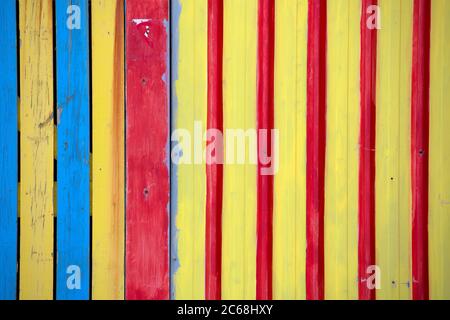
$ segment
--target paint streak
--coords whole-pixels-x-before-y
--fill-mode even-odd
[[[269,132],[267,141],[262,141],[258,133],[258,154],[265,153],[272,156],[272,141],[270,132],[274,127],[274,58],[275,24],[275,1],[271,0],[259,0],[258,16],[257,89],[257,124],[258,132],[265,129]],[[257,243],[256,298],[259,300],[268,300],[272,299],[272,265],[273,251],[272,247],[273,231],[273,191],[274,185],[273,175],[263,175],[262,172],[268,165],[261,162],[261,158],[259,155],[258,160],[257,185]],[[262,145],[265,145],[267,150],[260,149]]]
[[[115,32],[114,43],[114,49],[113,102],[113,108],[112,135],[113,139],[111,159],[112,157],[112,206],[113,212],[112,229],[112,233],[116,237],[112,239],[111,260],[117,267],[113,269],[113,273],[109,276],[112,278],[112,293],[119,299],[123,299],[124,292],[123,277],[124,268],[121,255],[124,254],[124,250],[122,241],[124,240],[124,198],[123,194],[124,190],[124,159],[124,140],[123,136],[124,132],[124,73],[123,69],[124,65],[124,29],[123,25],[124,17],[124,0],[117,0],[114,28]]]
[[[428,253],[428,203],[429,197],[428,193],[429,167],[429,104],[430,82],[430,35],[431,13],[431,2],[427,0],[415,0],[414,5],[412,80],[411,121],[411,143],[412,195],[412,248],[413,300],[428,300],[429,294]]]
[[[168,19],[168,2],[164,0],[128,0],[127,4],[126,21],[127,21],[126,42],[127,83],[126,90],[127,113],[126,140],[127,177],[126,232],[126,298],[131,300],[150,299],[169,299],[169,293],[168,206],[169,198],[169,172],[167,162],[167,146],[169,134],[168,111],[168,85],[163,79],[167,72],[168,36],[166,26]],[[132,21],[136,19],[149,19],[148,42],[146,34]]]
[[[307,154],[306,211],[307,226],[306,233],[307,241],[306,264],[306,299],[311,300],[322,300],[324,296],[324,191],[325,169],[326,127],[326,59],[327,5],[325,0],[318,1],[310,0],[308,15],[308,45],[307,68],[308,75],[307,86]]]
[[[223,165],[215,163],[206,164],[206,212],[205,283],[205,298],[208,300],[217,300],[221,299],[221,269],[222,235],[222,207],[223,185]],[[223,0],[208,0],[208,98],[207,125],[208,129],[216,129],[223,132],[223,100],[222,79],[223,69],[222,63],[223,57]],[[223,150],[216,150],[216,155],[220,152],[223,156]],[[208,140],[206,145],[217,141]],[[216,144],[218,148],[224,147]]]
[[[361,25],[361,65],[360,70],[361,113],[360,136],[360,158],[359,181],[359,246],[358,250],[359,262],[358,270],[359,276],[359,298],[362,300],[371,300],[375,299],[375,290],[369,290],[366,281],[368,267],[375,264],[375,159],[376,121],[376,71],[377,59],[376,55],[377,49],[377,29],[368,29],[367,24],[368,17],[367,8],[372,5],[377,5],[377,0],[363,0],[362,4]]]

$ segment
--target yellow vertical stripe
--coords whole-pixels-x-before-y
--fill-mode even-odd
[[[184,129],[190,133],[191,140],[189,144],[191,152],[184,150],[183,154],[184,158],[190,153],[192,159],[184,159],[194,161],[194,121],[201,125],[200,140],[203,136],[203,132],[206,128],[207,102],[207,0],[180,0],[180,5],[178,33],[178,61],[175,62],[178,75],[175,86],[177,103],[175,109],[175,129]],[[205,230],[206,172],[205,164],[179,164],[176,168],[176,208],[177,252],[172,252],[178,259],[174,273],[174,291],[176,299],[205,299]]]
[[[92,15],[92,60],[93,144],[92,211],[92,299],[124,299],[124,108],[123,75],[124,61],[123,28],[123,1],[99,0],[94,0],[91,5]]]
[[[250,139],[246,137],[245,150],[239,147],[238,138],[225,134],[225,158],[229,157],[233,164],[227,163],[224,167],[223,218],[222,233],[223,237],[222,266],[222,299],[255,299],[256,293],[256,164],[249,163],[249,157],[245,158],[245,163],[238,163],[238,152],[248,152],[250,145]],[[224,77],[223,81],[224,97],[224,129],[239,130],[243,133],[256,128],[256,53],[257,31],[257,0],[224,0],[224,63],[223,67]],[[227,153],[228,148],[234,147],[234,157]],[[228,137],[234,140],[229,142]]]
[[[450,91],[450,44],[449,40],[450,32],[450,0],[432,0],[431,52],[430,107],[430,182],[429,193],[430,197],[429,218],[429,261],[430,283],[430,299],[450,299],[450,176],[450,146],[449,142],[450,132],[450,108],[447,95]]]
[[[409,231],[411,226],[410,217],[411,208],[410,161],[410,113],[412,33],[412,0],[393,1],[389,0],[381,0],[379,3],[382,14],[382,28],[378,33],[377,73],[376,166],[376,260],[381,272],[381,287],[377,292],[377,299],[410,299],[410,255],[411,249]]]
[[[277,0],[276,4],[275,67],[275,128],[279,130],[279,172],[275,175],[274,186],[274,215],[273,226],[274,230],[273,259],[273,299],[306,299],[305,282],[306,250],[306,105],[306,80],[307,24],[308,0]]]
[[[359,1],[353,1],[330,0],[327,4],[328,13],[327,90],[327,141],[325,197],[325,299],[358,299],[357,271],[358,241],[358,174],[359,158],[358,154],[359,128],[359,89],[360,37],[359,27],[360,15],[360,6]]]
[[[20,80],[21,110],[20,114],[21,134],[21,152],[20,159],[21,163],[20,208],[20,299],[52,299],[53,295],[53,219],[54,215],[53,192],[53,168],[54,146],[53,103],[53,52],[52,41],[53,37],[52,4],[51,0],[36,1],[32,0],[19,0],[20,22]]]

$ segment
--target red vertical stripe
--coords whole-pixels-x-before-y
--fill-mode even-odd
[[[207,187],[206,194],[206,262],[205,297],[209,300],[216,300],[221,299],[221,269],[222,235],[222,208],[223,186],[223,165],[220,163],[207,163],[206,168]],[[208,0],[208,98],[207,125],[208,129],[215,129],[223,132],[223,103],[222,80],[223,40],[223,0]],[[216,152],[224,152],[217,149]],[[207,142],[212,144],[212,140]]]
[[[361,27],[361,41],[360,90],[361,96],[360,151],[359,186],[359,298],[363,300],[370,300],[375,299],[375,290],[368,289],[367,282],[368,275],[367,268],[371,265],[375,265],[375,155],[376,133],[376,77],[377,55],[377,29],[369,29],[367,23],[369,16],[367,9],[372,5],[377,5],[377,0],[363,0],[362,4]]]
[[[412,248],[413,300],[427,300],[429,296],[428,251],[428,201],[429,135],[429,97],[430,75],[430,32],[431,0],[414,0],[414,21],[412,81],[412,146],[411,150],[412,166]]]
[[[126,149],[127,198],[126,211],[126,299],[169,299],[168,211],[169,197],[169,176],[167,151],[169,131],[168,78],[168,32],[167,28],[168,14],[168,0],[128,0],[126,8],[126,100],[127,104]]]
[[[327,16],[326,0],[309,0],[308,26],[307,87],[307,151],[306,212],[307,241],[306,264],[306,297],[310,300],[324,300],[324,187],[325,165],[326,131],[326,34],[327,26],[326,22]]]
[[[264,132],[261,130],[267,130],[267,140],[262,142],[263,137],[258,134],[258,155],[267,151],[268,155],[272,155],[272,144],[271,131],[274,127],[274,54],[275,20],[275,0],[259,0],[258,27],[258,53],[257,76],[257,124],[259,133]],[[272,228],[273,220],[273,175],[262,175],[262,170],[268,166],[261,162],[261,157],[259,157],[258,165],[257,184],[257,245],[256,296],[258,300],[267,300],[272,299],[272,244],[273,232]],[[267,146],[267,150],[260,149],[262,145]]]

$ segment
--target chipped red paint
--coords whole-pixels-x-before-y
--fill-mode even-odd
[[[126,218],[126,299],[169,299],[169,252],[168,248],[169,186],[168,156],[167,152],[169,131],[168,78],[168,29],[168,0],[127,0],[126,7],[126,99],[127,104],[126,123],[126,181],[127,185]]]
[[[413,277],[412,290],[414,300],[429,300],[428,250],[428,215],[429,145],[429,113],[430,67],[430,35],[431,5],[429,0],[414,0],[414,11],[412,83],[411,143],[412,187],[412,273]]]
[[[207,181],[206,190],[206,248],[205,257],[206,261],[205,266],[205,298],[208,300],[217,300],[221,298],[222,226],[222,208],[223,186],[223,164],[219,163],[207,163],[206,168],[206,177]],[[223,101],[222,78],[223,42],[223,0],[208,0],[208,98],[207,125],[208,129],[216,129],[223,132]],[[223,154],[223,150],[217,150],[215,151]],[[219,144],[215,143],[217,147],[222,148]],[[209,144],[215,141],[208,141]]]
[[[368,276],[367,271],[368,266],[375,265],[375,163],[376,125],[376,77],[377,55],[377,29],[368,29],[367,22],[369,15],[367,12],[367,8],[372,5],[377,5],[377,0],[363,0],[362,4],[361,25],[361,51],[360,74],[361,113],[360,132],[360,157],[359,180],[359,239],[358,252],[359,262],[358,266],[359,284],[359,298],[362,300],[371,300],[375,299],[375,291],[368,288],[366,280]]]
[[[324,191],[325,169],[326,127],[326,73],[327,5],[325,0],[309,0],[308,19],[307,86],[307,162],[306,201],[306,236],[307,240],[306,263],[306,297],[310,300],[324,300]]]
[[[257,84],[257,119],[258,133],[262,129],[268,130],[268,141],[261,141],[258,134],[258,155],[261,152],[260,147],[267,144],[267,151],[268,155],[272,155],[272,141],[270,130],[274,128],[274,55],[275,21],[275,0],[259,0],[258,23]],[[256,287],[256,298],[259,300],[267,300],[272,299],[272,260],[273,254],[272,247],[273,231],[272,227],[273,223],[273,175],[262,175],[262,169],[268,165],[261,163],[261,157],[258,157],[257,190],[257,242]]]

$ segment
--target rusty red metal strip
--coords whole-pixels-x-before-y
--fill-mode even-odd
[[[258,141],[258,157],[257,190],[257,249],[256,284],[256,298],[259,300],[268,300],[272,299],[272,264],[273,254],[272,247],[273,231],[272,227],[273,223],[273,175],[264,172],[268,165],[262,162],[261,154],[272,155],[272,138],[271,131],[274,127],[274,52],[275,30],[275,0],[259,0],[258,19],[257,90],[257,113]],[[264,129],[267,134],[263,137],[262,133]]]
[[[412,273],[413,277],[412,290],[414,300],[428,300],[429,294],[428,251],[428,215],[429,145],[429,107],[430,73],[430,35],[431,13],[431,0],[414,0],[413,54],[412,77],[412,91],[411,130],[412,137],[411,141],[412,177]]]
[[[367,9],[373,5],[377,5],[377,0],[363,0],[362,4],[361,25],[361,50],[360,73],[360,92],[361,96],[360,105],[361,112],[360,135],[360,157],[359,180],[359,243],[358,250],[359,264],[358,268],[359,280],[359,298],[362,300],[372,300],[376,298],[375,291],[367,286],[367,268],[372,265],[375,265],[375,156],[376,131],[376,77],[377,55],[377,29],[370,29],[367,24],[369,14]]]
[[[205,268],[205,298],[208,300],[217,300],[221,299],[221,273],[222,239],[222,211],[223,189],[223,164],[219,161],[210,161],[213,159],[207,159],[206,170],[206,177],[207,181],[206,192],[206,250],[205,257],[206,261]],[[208,95],[207,128],[223,132],[223,94],[222,85],[223,63],[223,0],[208,0]],[[211,138],[207,143],[218,143]],[[216,144],[216,148],[223,148],[223,146]],[[216,155],[217,159],[224,157],[216,154]],[[223,154],[223,150],[215,150],[219,152]]]
[[[306,297],[310,300],[324,300],[324,189],[325,167],[326,130],[326,54],[327,4],[325,0],[309,0],[308,25],[307,76],[307,157],[306,206],[306,235],[307,239],[306,264]]]
[[[127,109],[126,132],[126,181],[127,185],[126,226],[126,299],[169,299],[169,257],[168,244],[169,198],[168,139],[169,135],[168,70],[168,21],[169,9],[167,0],[127,0],[126,9],[126,97]]]

